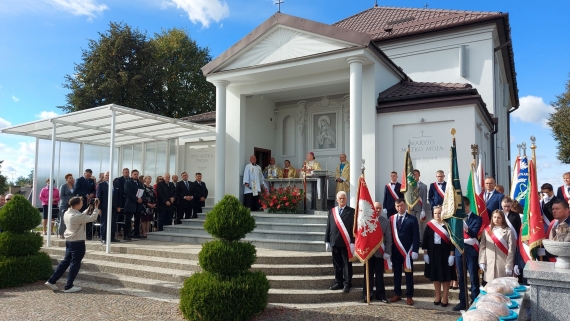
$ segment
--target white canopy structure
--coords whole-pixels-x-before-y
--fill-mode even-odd
[[[214,139],[216,128],[158,115],[112,104],[70,113],[51,118],[10,127],[1,130],[0,133],[36,137],[36,151],[34,177],[34,204],[36,200],[38,184],[37,180],[38,170],[39,139],[51,140],[51,164],[49,174],[50,182],[54,182],[55,156],[56,142],[67,142],[80,144],[79,157],[79,163],[83,165],[84,146],[89,145],[109,147],[109,169],[115,164],[117,147],[124,147],[130,145],[172,141],[182,137],[204,137],[208,139]],[[109,193],[107,213],[108,217],[107,222],[111,222],[112,208],[112,193]],[[47,246],[51,246],[51,228],[49,228]],[[49,198],[49,204],[53,203],[53,189],[50,189]],[[110,170],[109,181],[111,185],[114,178],[114,171]],[[111,229],[107,228],[106,240],[111,240]],[[48,216],[48,222],[52,217],[52,209],[49,205]],[[107,253],[110,253],[110,242],[107,242]],[[146,153],[141,152],[142,164]],[[134,149],[132,157],[134,158]]]

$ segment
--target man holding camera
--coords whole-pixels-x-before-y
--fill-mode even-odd
[[[56,283],[67,269],[69,266],[69,272],[67,278],[67,282],[64,288],[64,292],[71,293],[81,291],[82,287],[74,286],[73,282],[79,272],[80,266],[86,250],[85,244],[86,236],[86,224],[96,221],[100,213],[99,208],[99,199],[93,198],[85,211],[81,212],[80,209],[84,207],[82,197],[75,196],[71,198],[69,202],[70,209],[65,212],[63,219],[66,225],[66,229],[64,236],[66,240],[66,250],[64,259],[59,264],[52,275],[44,285],[55,291],[59,289]]]
[[[133,169],[131,173],[131,179],[127,180],[124,187],[124,191],[126,199],[124,210],[125,212],[124,241],[131,241],[130,233],[131,231],[131,222],[134,216],[134,229],[132,237],[135,238],[140,238],[140,214],[143,209],[142,198],[142,194],[144,190],[144,185],[138,180],[139,173],[137,169]]]

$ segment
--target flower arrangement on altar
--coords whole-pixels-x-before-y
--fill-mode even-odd
[[[268,191],[266,188],[265,192],[260,194],[259,201],[263,209],[268,211],[270,213],[296,213],[299,205],[304,199],[305,191],[298,187],[294,186],[292,187],[285,187],[275,188],[271,187]]]

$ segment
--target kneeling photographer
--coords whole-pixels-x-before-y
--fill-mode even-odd
[[[83,201],[82,197],[72,197],[69,202],[69,208],[62,217],[67,227],[64,233],[66,241],[66,251],[64,259],[60,262],[53,274],[45,284],[52,290],[58,290],[56,283],[69,266],[69,272],[67,278],[67,282],[64,288],[64,292],[71,293],[80,291],[82,287],[74,286],[73,282],[79,271],[81,263],[86,251],[85,243],[86,237],[86,229],[87,223],[94,222],[100,214],[99,208],[99,199],[91,199],[87,208],[84,212],[79,212],[83,205]]]

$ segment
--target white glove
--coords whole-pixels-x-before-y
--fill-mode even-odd
[[[414,252],[412,252],[411,256],[412,260],[416,260],[418,257],[418,253]]]
[[[389,260],[391,257],[389,254],[385,253],[383,255],[383,259],[385,260]]]
[[[507,269],[505,269],[506,275],[508,276],[512,276],[512,272],[514,271]]]
[[[427,264],[431,263],[429,261],[429,256],[428,254],[424,254],[424,262]]]
[[[331,252],[332,250],[329,242],[327,242],[325,243],[326,247],[326,252]]]
[[[480,263],[479,266],[481,270],[486,271],[486,264],[482,263]]]
[[[463,220],[463,229],[466,230],[468,229],[468,226],[465,220]]]
[[[355,252],[355,245],[351,243],[350,246],[350,250],[352,254],[353,256]]]
[[[449,266],[453,266],[455,262],[455,256],[449,256],[448,258],[448,262]]]
[[[422,210],[420,214],[420,219],[423,220],[426,218],[426,214],[424,210]]]
[[[387,214],[387,209],[384,208],[383,211],[384,214]]]
[[[518,265],[515,265],[513,269],[513,270],[516,275],[520,275],[520,271]]]
[[[546,252],[544,248],[538,248],[537,250],[537,254],[540,256],[546,256]]]

